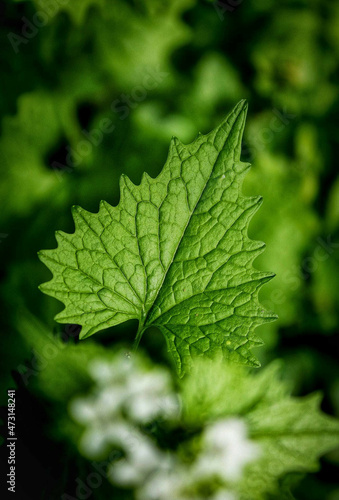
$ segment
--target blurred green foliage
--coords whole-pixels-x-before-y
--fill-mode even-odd
[[[275,279],[261,291],[261,302],[279,315],[279,320],[259,329],[267,344],[256,352],[264,365],[274,358],[286,359],[285,377],[293,384],[296,395],[320,388],[325,394],[324,409],[333,414],[339,414],[338,326],[339,322],[339,180],[336,165],[339,154],[339,128],[337,117],[339,106],[339,4],[331,1],[284,0],[277,4],[271,0],[216,1],[200,0],[2,0],[0,7],[1,20],[0,139],[1,196],[0,235],[3,310],[1,379],[5,387],[12,385],[11,371],[32,364],[33,356],[43,348],[45,335],[64,345],[62,352],[28,380],[26,389],[51,398],[64,398],[61,381],[65,370],[56,367],[58,361],[69,359],[66,371],[71,382],[73,363],[85,363],[92,350],[111,347],[117,339],[128,342],[134,337],[135,324],[114,328],[91,341],[75,345],[62,342],[63,333],[52,318],[63,306],[40,293],[36,287],[51,276],[35,256],[38,249],[55,247],[54,230],[73,231],[70,206],[77,203],[89,211],[97,211],[101,198],[113,204],[118,202],[118,178],[123,171],[137,184],[145,170],[154,177],[164,164],[172,134],[189,143],[197,133],[209,131],[241,97],[249,99],[249,113],[242,158],[254,165],[243,187],[247,195],[263,194],[264,204],[251,223],[250,237],[265,241],[267,248],[255,263],[258,268],[278,273]],[[296,495],[301,499],[338,499],[339,485],[329,476],[338,457],[334,454],[327,460],[322,473],[304,480]],[[144,347],[167,363],[165,349],[155,332],[145,335]]]
[[[267,497],[267,491],[271,492],[280,499],[285,498],[280,487],[277,483],[277,477],[282,477],[292,471],[304,472],[308,470],[317,470],[317,446],[319,451],[333,445],[338,436],[337,420],[319,413],[319,394],[313,394],[299,400],[290,397],[288,385],[279,379],[281,368],[278,362],[274,362],[254,375],[242,366],[236,365],[226,366],[216,360],[210,361],[203,359],[183,382],[182,393],[184,418],[190,425],[195,426],[222,416],[233,415],[242,415],[248,424],[250,437],[261,446],[262,456],[247,467],[246,473],[240,484],[240,498],[262,499]],[[330,428],[334,434],[329,437]]]

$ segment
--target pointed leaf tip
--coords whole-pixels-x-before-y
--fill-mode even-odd
[[[53,251],[54,260],[44,259],[56,278],[49,283],[47,293],[63,301],[66,307],[57,317],[58,321],[78,324],[83,327],[81,338],[85,338],[103,329],[134,319],[144,318],[143,329],[151,325],[157,326],[166,338],[168,347],[177,363],[178,371],[183,374],[189,368],[193,356],[211,356],[221,353],[234,362],[260,366],[250,351],[254,328],[268,321],[258,301],[258,272],[252,268],[254,243],[246,237],[250,219],[255,207],[262,203],[261,197],[250,200],[241,194],[241,179],[250,165],[240,162],[241,142],[248,104],[244,100],[238,103],[219,127],[205,136],[201,135],[187,147],[173,136],[167,162],[158,177],[154,179],[145,174],[141,183],[136,185],[123,173],[120,178],[121,195],[119,205],[113,208],[105,201],[99,203],[107,209],[91,215],[76,205],[72,207],[72,215],[81,213],[84,220],[77,224],[66,251],[63,244]],[[230,313],[235,303],[242,314]],[[223,173],[232,183],[220,182]],[[239,349],[239,335],[243,336],[243,343]],[[230,280],[242,274],[244,279]],[[224,349],[227,340],[232,343]]]

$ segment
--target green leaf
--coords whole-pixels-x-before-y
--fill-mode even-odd
[[[181,392],[184,403],[184,420],[188,425],[197,426],[204,425],[206,421],[222,418],[228,415],[242,415],[246,414],[259,404],[267,407],[280,400],[288,394],[288,388],[278,379],[277,374],[281,370],[281,365],[278,361],[258,372],[256,376],[250,375],[244,367],[236,364],[231,365],[217,359],[207,360],[203,358],[195,363],[189,376],[184,378],[181,387]]]
[[[50,14],[52,19],[53,17],[61,12],[67,12],[70,16],[76,25],[81,25],[85,20],[89,9],[94,6],[104,8],[104,0],[72,0],[72,2],[64,2]],[[49,4],[48,0],[33,0],[36,5],[36,9],[42,9],[49,13]]]
[[[247,466],[243,479],[239,487],[239,496],[241,500],[266,500],[268,493],[283,498],[291,498],[286,491],[283,496],[281,489],[281,481],[286,482],[290,473],[304,473],[317,470],[319,456],[339,446],[339,421],[322,413],[319,407],[321,398],[320,394],[314,394],[301,398],[291,397],[289,387],[280,378],[281,366],[279,362],[275,362],[256,374],[251,373],[246,367],[213,360],[200,359],[195,365],[189,375],[183,379],[181,393],[183,404],[183,421],[190,427],[199,427],[211,421],[228,416],[241,416],[247,421],[250,438],[260,446],[261,453],[258,459]]]
[[[66,307],[55,319],[62,323],[76,323],[82,325],[81,339],[87,337],[98,331],[135,318],[140,321],[136,345],[146,328],[152,325],[157,327],[164,335],[180,374],[190,365],[192,356],[204,354],[211,356],[218,353],[231,360],[255,366],[260,365],[249,349],[262,343],[253,333],[255,327],[276,317],[263,310],[258,301],[259,288],[274,275],[254,270],[252,261],[263,251],[264,243],[250,240],[247,235],[249,221],[261,204],[261,197],[250,198],[241,195],[241,182],[250,165],[240,161],[241,141],[247,109],[246,103],[242,100],[218,127],[206,136],[200,135],[189,145],[184,145],[176,138],[172,138],[168,159],[161,173],[154,180],[144,173],[140,186],[136,186],[125,176],[120,177],[121,200],[116,208],[103,201],[97,214],[92,214],[78,207],[72,207],[76,230],[72,235],[56,232],[58,248],[40,252],[40,258],[54,274],[53,280],[41,286],[42,291],[62,301]]]
[[[70,342],[66,343],[51,333],[49,327],[24,308],[20,308],[15,319],[15,325],[20,335],[23,339],[29,351],[30,359],[27,355],[28,361],[16,367],[24,380],[23,381],[45,398],[63,404],[76,394],[86,391],[92,382],[87,368],[90,361],[95,358],[109,358],[110,353],[102,346],[95,342],[89,341],[80,345]]]
[[[321,394],[312,394],[303,398],[292,398],[287,396],[283,399],[269,406],[262,406],[249,413],[247,417],[252,439],[260,445],[262,450],[262,458],[250,465],[246,479],[247,485],[252,485],[254,481],[262,488],[270,490],[270,486],[275,480],[290,472],[313,472],[319,469],[318,460],[319,456],[339,446],[339,422],[333,418],[323,414],[320,409]]]

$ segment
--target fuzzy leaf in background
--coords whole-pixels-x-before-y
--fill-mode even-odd
[[[62,323],[76,323],[82,325],[81,337],[85,338],[101,330],[132,319],[139,319],[136,345],[147,327],[156,326],[163,333],[181,375],[190,364],[192,356],[204,354],[209,356],[222,353],[228,359],[254,366],[259,364],[249,349],[262,343],[253,333],[254,327],[272,320],[275,316],[263,310],[258,301],[258,293],[261,286],[274,275],[255,270],[252,266],[253,260],[263,251],[264,243],[250,240],[247,235],[249,221],[261,204],[261,197],[250,198],[241,195],[241,182],[249,165],[240,161],[240,151],[247,107],[245,101],[241,101],[219,126],[206,136],[199,135],[192,144],[185,146],[176,137],[172,140],[168,159],[161,174],[155,180],[144,174],[140,185],[136,186],[125,176],[121,176],[121,200],[116,208],[102,201],[98,214],[93,214],[74,206],[75,233],[71,235],[57,231],[58,249],[41,251],[39,257],[54,274],[53,280],[41,286],[42,291],[64,302],[66,308],[55,318]]]
[[[259,447],[261,451],[260,457],[248,466],[242,481],[239,486],[239,499],[244,500],[264,500],[268,494],[281,495],[278,481],[288,474],[294,472],[304,473],[316,471],[319,467],[318,458],[323,454],[337,447],[339,443],[339,421],[322,413],[320,409],[321,396],[316,393],[300,398],[291,397],[289,387],[280,377],[281,367],[278,361],[273,363],[257,374],[251,374],[245,367],[201,359],[182,384],[182,393],[184,413],[183,418],[189,426],[200,426],[209,421],[214,421],[222,417],[242,416],[247,423],[250,437]]]

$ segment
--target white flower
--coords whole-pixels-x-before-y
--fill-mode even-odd
[[[126,412],[129,417],[136,422],[145,423],[161,415],[167,418],[172,418],[178,415],[179,409],[178,398],[172,393],[170,375],[163,370],[156,368],[147,371],[138,361],[120,354],[111,362],[99,360],[94,360],[89,367],[90,374],[97,384],[97,391],[95,403],[97,407],[96,418],[108,418],[122,411]],[[77,411],[75,418],[81,423],[85,423]]]
[[[88,424],[96,419],[98,415],[98,409],[95,402],[94,398],[79,398],[81,397],[75,399],[70,403],[69,407],[69,411],[74,420],[75,420],[79,423],[84,424]]]
[[[160,415],[166,416],[168,418],[172,417],[178,413],[179,406],[177,398],[171,392],[170,379],[167,373],[159,370],[152,370],[151,372],[142,374],[135,378],[130,378],[129,391],[129,396],[126,405],[126,409],[131,418],[138,422],[146,423]]]
[[[107,445],[107,435],[104,429],[98,426],[96,427],[91,427],[87,428],[80,439],[79,448],[82,453],[89,458],[95,458],[99,456],[105,449]]]
[[[82,435],[79,444],[79,448],[82,454],[90,458],[94,459],[102,455],[105,451],[109,451],[114,446],[123,448],[122,443],[126,442],[128,437],[132,439],[132,433],[131,428],[125,421],[116,419],[111,422],[102,423],[99,419],[88,426]]]
[[[171,388],[171,380],[169,374],[159,368],[147,369],[138,358],[133,359],[120,354],[111,361],[96,360],[92,361],[89,367],[89,371],[95,383],[93,391],[87,398],[77,398],[72,401],[69,407],[69,411],[74,420],[86,427],[79,444],[80,449],[84,455],[92,458],[100,455],[106,450],[109,444],[118,444],[124,449],[125,443],[121,443],[121,436],[125,434],[127,441],[131,439],[130,422],[147,423],[157,416],[162,415],[168,418],[178,413],[179,406],[178,401]],[[123,420],[126,432],[123,432],[122,425]]]
[[[244,466],[258,456],[258,447],[247,438],[247,431],[245,423],[239,419],[228,419],[219,421],[208,427],[204,433],[203,438],[204,450],[196,466],[196,474],[199,476],[210,476],[217,475],[226,481],[235,481],[240,479]]]
[[[113,385],[101,389],[96,396],[96,404],[98,411],[98,416],[102,419],[111,419],[120,412],[121,406],[126,398],[124,387],[117,385]]]
[[[174,457],[169,454],[166,459],[159,463],[156,471],[148,477],[142,486],[137,492],[137,500],[189,500],[181,494],[187,478],[186,471],[182,464],[175,461]]]
[[[124,453],[124,458],[109,467],[108,476],[113,483],[123,487],[134,488],[137,500],[207,500],[200,497],[199,488],[217,477],[222,481],[221,488],[208,500],[236,500],[234,494],[229,490],[230,482],[238,480],[242,474],[244,466],[258,455],[258,447],[248,439],[246,425],[242,420],[236,418],[221,420],[207,427],[202,435],[202,446],[200,454],[189,465],[182,462],[175,452],[163,452],[154,441],[141,432],[135,424],[144,424],[159,416],[169,419],[178,418],[180,408],[178,395],[172,391],[170,374],[159,368],[148,368],[137,358],[129,358],[120,354],[111,361],[94,360],[90,365],[89,370],[95,384],[93,391],[87,398],[76,398],[71,402],[69,410],[74,420],[86,427],[78,445],[80,450],[88,458],[99,458],[113,448],[118,448]]]
[[[88,370],[92,378],[98,383],[106,384],[108,382],[112,379],[112,370],[113,368],[112,363],[98,359],[91,362],[88,367]]]
[[[225,489],[219,491],[210,499],[213,500],[236,500],[237,496],[236,498],[235,494],[227,490],[223,490]]]
[[[109,474],[109,476],[115,484],[122,486],[135,486],[143,483],[149,474],[157,468],[164,458],[162,453],[152,442],[152,441],[137,431],[134,430],[130,435],[121,436],[121,446],[126,455],[126,458],[112,465]]]
[[[133,358],[128,357],[122,353],[121,353],[110,361],[99,359],[92,360],[88,368],[89,373],[95,382],[99,385],[106,386],[110,384],[123,384],[128,376],[132,374],[135,370],[135,364],[132,359]]]

